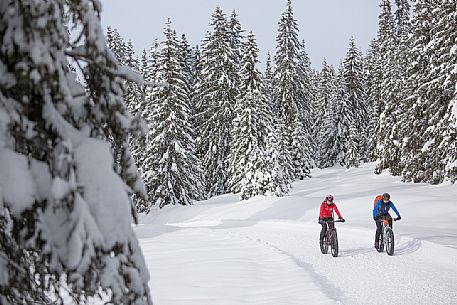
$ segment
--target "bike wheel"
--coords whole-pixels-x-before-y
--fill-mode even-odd
[[[320,245],[321,253],[323,254],[327,254],[328,250],[328,246],[327,239],[325,236],[323,240],[320,240]]]
[[[335,231],[334,229],[331,235],[331,253],[333,257],[337,257],[338,255],[339,248],[338,247],[338,241],[336,229]]]
[[[389,256],[392,256],[394,253],[394,236],[393,232],[390,228],[386,230],[386,251]]]

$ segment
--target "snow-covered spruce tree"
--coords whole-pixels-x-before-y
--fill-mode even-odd
[[[422,137],[428,125],[428,118],[424,115],[428,104],[428,98],[427,87],[423,85],[430,81],[431,76],[429,63],[430,59],[433,55],[433,51],[429,46],[432,39],[432,32],[431,30],[433,21],[432,12],[434,8],[431,1],[416,1],[414,7],[414,17],[412,21],[412,34],[410,40],[411,49],[410,53],[411,59],[411,64],[408,72],[409,76],[407,81],[409,97],[406,100],[406,112],[402,113],[400,120],[404,125],[403,129],[409,132],[409,135],[404,135],[402,150],[402,173],[404,181],[409,181],[420,182],[425,181],[424,176],[426,162],[425,161],[425,155],[422,148],[426,140]]]
[[[292,127],[291,157],[293,162],[295,178],[302,180],[307,177],[311,177],[310,170],[313,166],[313,161],[312,163],[311,156],[310,147],[311,147],[309,135],[304,127],[301,119],[297,116],[294,121]]]
[[[37,1],[19,0],[0,2],[0,31],[1,35],[0,62],[0,199],[0,301],[1,305],[32,304],[63,304],[62,291],[71,296],[74,304],[85,304],[93,297],[103,297],[106,302],[117,305],[133,304],[140,305],[152,304],[147,283],[149,278],[142,253],[131,226],[136,213],[130,198],[130,192],[146,195],[129,150],[127,138],[129,133],[139,131],[140,122],[133,120],[123,101],[124,78],[140,79],[123,69],[107,46],[100,23],[100,7],[98,1]],[[76,62],[80,75],[84,76],[88,92],[76,81],[76,77],[69,69],[69,58]],[[79,32],[71,40],[67,32],[70,27]],[[119,166],[114,166],[113,154],[120,154]],[[111,147],[107,141],[110,136],[116,145]]]
[[[269,52],[267,54],[265,70],[263,77],[263,91],[264,95],[268,102],[269,108],[271,109],[272,117],[273,122],[276,122],[276,117],[279,111],[278,106],[278,104],[274,98],[274,74],[273,69],[271,63],[271,56]]]
[[[443,42],[441,56],[441,70],[442,88],[445,98],[441,110],[445,113],[437,125],[437,134],[442,136],[436,142],[438,143],[436,153],[429,154],[432,156],[439,156],[441,161],[444,165],[444,178],[454,183],[457,181],[457,72],[457,25],[455,21],[457,20],[457,8],[454,1],[446,1],[441,7],[439,28],[437,36],[441,38]],[[448,21],[453,19],[453,23]]]
[[[397,8],[395,15],[395,33],[394,37],[395,47],[391,55],[393,58],[392,62],[394,66],[390,90],[397,101],[395,106],[391,114],[392,118],[390,132],[387,136],[392,143],[386,150],[384,163],[390,163],[389,169],[392,174],[399,175],[402,173],[404,166],[404,159],[401,155],[402,146],[404,143],[404,139],[410,135],[410,131],[404,128],[407,120],[409,120],[405,115],[409,110],[409,105],[408,98],[410,95],[409,83],[407,82],[411,56],[410,53],[410,38],[411,25],[409,15],[410,6],[408,0],[395,0]]]
[[[366,96],[366,105],[368,117],[368,141],[365,155],[368,161],[372,162],[376,160],[376,130],[379,123],[379,120],[382,109],[381,94],[382,72],[379,49],[377,40],[375,38],[371,43],[369,49],[365,58],[363,67],[364,69],[364,73]]]
[[[141,148],[134,156],[141,174],[142,180],[146,186],[151,185],[152,181],[155,177],[150,163],[146,162],[146,160],[151,154],[152,147],[150,143],[153,136],[153,132],[156,128],[159,122],[155,120],[157,108],[158,107],[156,94],[161,86],[143,86],[140,88],[141,92],[141,105],[138,112],[147,123],[148,130],[146,135],[133,140],[140,145],[135,146]],[[154,83],[158,83],[159,56],[160,54],[158,39],[155,39],[146,56],[142,61],[141,74],[146,81]],[[139,198],[134,197],[135,202],[138,212],[143,213],[149,213],[152,205],[150,200],[142,200]],[[155,195],[151,193],[151,189],[149,186],[148,191],[148,195],[149,199]],[[133,149],[136,147],[129,143]]]
[[[143,76],[140,63],[134,52],[133,44],[130,39],[126,44],[117,29],[112,29],[108,27],[106,36],[109,47],[116,57],[120,64],[128,67]],[[146,91],[151,90],[149,86],[143,85],[138,85],[137,83],[129,81],[124,81],[125,90],[124,91],[124,99],[128,108],[131,113],[139,118],[141,117],[145,104]],[[137,137],[130,135],[129,140],[129,144],[131,152],[137,165],[141,172],[141,168],[145,147],[145,137]],[[115,156],[115,163],[120,163],[119,156]],[[135,203],[141,201],[139,198],[134,198]]]
[[[243,39],[244,41],[243,31],[237,15],[235,10],[233,10],[228,22],[229,28],[229,37],[230,45],[232,52],[234,67],[233,72],[235,73],[230,78],[235,81],[234,87],[236,90],[240,87],[239,80],[239,76],[238,72],[240,71],[241,67],[241,61],[243,56],[244,50],[244,44]],[[240,93],[237,90],[236,94]]]
[[[326,114],[324,119],[325,125],[324,133],[319,137],[322,139],[322,147],[323,160],[326,162],[327,166],[331,166],[335,164],[346,165],[348,155],[349,145],[348,146],[350,124],[353,110],[352,110],[347,89],[346,79],[344,75],[344,67],[343,63],[341,63],[337,74],[335,94],[330,107],[329,115]]]
[[[126,85],[127,89],[127,93],[124,98],[131,113],[135,115],[140,115],[144,107],[144,99],[143,101],[141,86],[134,82],[127,82]],[[140,63],[134,51],[133,43],[130,39],[126,44],[125,55],[125,65],[135,72],[141,75]]]
[[[378,37],[379,49],[381,56],[382,74],[383,76],[381,86],[381,99],[383,106],[378,125],[376,129],[376,155],[378,159],[378,163],[376,169],[377,174],[388,168],[392,174],[396,175],[400,174],[400,170],[399,166],[400,162],[400,144],[398,140],[398,135],[392,132],[398,120],[398,115],[397,110],[401,101],[401,96],[398,90],[399,88],[396,83],[400,77],[396,57],[397,40],[394,21],[391,11],[391,5],[389,0],[381,0],[381,13],[379,19],[379,32]]]
[[[328,106],[322,119],[322,125],[320,130],[319,139],[319,164],[319,168],[326,168],[334,166],[337,162],[340,154],[344,149],[342,140],[340,136],[338,126],[342,125],[341,124],[341,117],[337,116],[338,110],[339,102],[343,102],[343,100],[338,101],[336,98],[336,94],[335,93]],[[345,92],[343,87],[342,89],[342,93]],[[345,95],[340,97],[346,97]]]
[[[427,120],[428,126],[423,135],[423,139],[427,141],[421,149],[425,156],[425,165],[423,181],[433,183],[440,183],[445,179],[447,175],[446,171],[453,173],[450,180],[455,180],[452,176],[455,175],[455,169],[456,165],[449,161],[455,159],[455,144],[456,134],[454,120],[451,118],[456,116],[452,112],[455,108],[457,76],[456,77],[457,51],[457,26],[456,19],[457,17],[455,1],[450,1],[444,0],[434,4],[431,32],[432,39],[428,47],[431,55],[429,61],[429,80],[425,82],[427,103],[424,114]]]
[[[158,89],[155,95],[157,108],[153,116],[152,120],[156,122],[148,137],[147,155],[144,162],[146,167],[148,180],[146,185],[149,196],[149,202],[162,208],[166,205],[173,204],[187,205],[192,203],[192,199],[201,199],[203,195],[202,173],[200,163],[196,156],[194,136],[194,132],[190,124],[190,110],[184,77],[179,61],[179,48],[175,31],[170,27],[172,22],[168,21],[164,33],[165,39],[162,43],[163,47],[159,58],[158,81],[168,85]]]
[[[121,65],[125,65],[126,61],[126,45],[123,38],[121,36],[117,29],[114,29],[109,26],[108,25],[106,37],[107,41],[109,47],[116,57]]]
[[[299,50],[298,29],[297,23],[293,15],[291,0],[288,0],[286,11],[282,14],[278,23],[278,33],[276,38],[275,71],[275,98],[279,104],[279,112],[287,126],[291,126],[300,110],[299,108],[301,91],[301,86],[300,71],[298,65],[298,54]]]
[[[236,193],[240,192],[240,200],[248,199],[257,195],[262,195],[275,192],[276,188],[273,182],[271,168],[270,164],[266,160],[266,150],[268,134],[272,131],[271,111],[262,90],[262,80],[260,72],[256,69],[258,49],[252,31],[248,36],[244,55],[241,62],[240,81],[240,93],[237,99],[235,110],[235,117],[233,125],[231,148],[229,156],[229,179],[228,184],[232,192]]]
[[[296,148],[292,153],[294,159],[301,159],[302,161],[301,165],[295,163],[295,169],[297,173],[307,173],[306,176],[309,176],[310,171],[315,165],[313,156],[315,155],[316,147],[312,134],[313,123],[312,120],[313,111],[312,82],[312,72],[310,59],[305,49],[305,43],[303,40],[300,46],[298,56],[298,64],[301,89],[299,90],[300,94],[300,116],[299,118],[302,126],[297,125],[297,117],[294,122],[294,129],[297,133],[295,135],[299,137],[299,139],[294,137],[294,134],[292,136],[293,140],[296,144],[291,145]],[[302,174],[298,174],[297,178],[303,179]],[[298,151],[297,143],[301,143],[301,147]]]
[[[368,117],[366,107],[366,95],[364,85],[363,71],[361,54],[355,45],[354,39],[351,37],[346,56],[343,62],[343,69],[342,73],[346,90],[348,106],[348,112],[343,114],[346,120],[345,125],[346,127],[342,135],[345,138],[349,138],[350,130],[350,126],[357,126],[357,129],[353,129],[352,139],[357,139],[357,144],[360,146],[356,149],[358,152],[358,156],[364,159],[366,159],[360,154],[366,151],[367,145],[367,135],[366,131],[368,126]],[[359,162],[351,161],[351,164],[359,164]],[[349,152],[349,147],[345,147],[345,151]],[[353,143],[346,142],[350,145],[353,146]],[[356,156],[353,152],[351,158]],[[354,147],[350,149],[354,152]]]
[[[317,100],[318,100],[318,91],[320,75],[320,71],[315,69],[311,69],[310,81],[311,87],[310,86],[311,106],[311,135],[313,139],[315,142],[315,150],[314,154],[315,156],[314,161],[317,161],[316,156],[318,149],[317,143],[317,139],[315,136],[316,130],[315,132],[316,121],[318,117],[318,114],[319,108]]]
[[[146,85],[143,85],[139,87],[140,104],[139,102],[137,115],[140,115],[146,122],[148,126],[148,134],[143,136],[130,139],[130,145],[135,160],[140,172],[142,179],[147,185],[150,184],[151,177],[149,169],[145,160],[149,154],[148,147],[148,136],[151,132],[153,125],[153,118],[156,107],[154,92],[158,88]],[[150,49],[150,54],[144,50],[141,61],[140,73],[144,80],[151,83],[157,82],[158,56],[158,43],[156,39],[153,45]],[[136,205],[137,211],[141,213],[148,213],[150,210],[150,205],[149,201],[134,196],[134,200]],[[149,198],[152,194],[148,194]]]
[[[230,149],[231,134],[234,108],[237,89],[233,87],[236,81],[232,78],[236,73],[231,46],[227,20],[222,10],[218,7],[213,14],[211,24],[213,31],[208,33],[202,47],[202,80],[198,89],[196,122],[199,141],[197,142],[198,155],[203,165],[208,196],[220,195],[228,192],[227,181],[227,159]]]
[[[281,139],[290,149],[283,152],[291,155],[285,159],[303,158],[296,156],[300,152],[292,152],[293,135],[303,135],[304,139],[295,139],[296,143],[304,141],[308,146],[311,141],[309,133],[311,129],[310,122],[311,109],[309,97],[309,88],[304,88],[310,84],[303,78],[307,72],[305,62],[301,67],[299,63],[300,59],[299,53],[300,45],[298,38],[298,28],[296,20],[294,19],[291,1],[288,0],[286,10],[281,16],[278,25],[278,34],[276,40],[277,44],[275,58],[275,66],[276,66],[274,79],[275,85],[274,97],[279,106],[279,116],[281,116],[285,125],[291,132],[281,133],[286,139]],[[302,121],[301,126],[297,125],[294,127],[304,127],[303,131],[292,132],[293,125],[297,119]],[[308,172],[310,168],[295,168],[294,173]],[[308,147],[306,151],[302,152],[306,158],[309,156],[311,147]],[[306,162],[297,164],[297,166],[313,163],[310,159]],[[292,168],[296,165],[292,163]],[[303,63],[306,59],[307,58],[303,58]],[[299,146],[303,147],[301,143]]]
[[[266,153],[267,163],[272,167],[272,175],[273,185],[276,187],[275,192],[276,196],[282,196],[288,193],[291,187],[291,184],[294,180],[294,171],[293,162],[290,156],[287,152],[290,151],[289,144],[284,140],[285,138],[284,134],[290,133],[290,129],[286,127],[281,116],[277,116],[273,132],[269,134]]]
[[[298,70],[301,88],[299,91],[300,96],[299,101],[300,116],[302,120],[306,130],[309,134],[311,127],[312,101],[311,90],[312,87],[311,80],[312,75],[311,62],[305,48],[305,40],[300,43],[299,49],[297,61],[298,61]]]
[[[316,140],[317,152],[315,156],[316,163],[318,167],[323,168],[333,166],[336,161],[328,151],[334,145],[333,142],[334,137],[332,136],[335,132],[335,126],[333,122],[335,118],[335,73],[333,67],[328,65],[324,59],[321,72],[318,81],[316,102],[314,107],[315,117],[313,132],[313,136]]]
[[[359,167],[360,163],[360,146],[358,137],[359,133],[356,128],[352,123],[349,128],[349,133],[348,138],[346,141],[346,148],[347,150],[344,163],[347,168],[355,167]]]
[[[194,103],[192,102],[194,93],[195,83],[195,79],[193,75],[194,73],[193,69],[194,59],[192,50],[188,42],[185,34],[182,34],[179,42],[178,53],[180,66],[182,71],[183,77],[184,83],[185,81],[186,94],[190,102],[191,110]]]
[[[192,87],[190,104],[191,112],[192,110],[191,117],[191,125],[196,131],[196,146],[198,150],[199,144],[198,127],[202,125],[198,122],[197,117],[198,110],[197,106],[199,98],[200,87],[202,83],[202,74],[201,53],[198,44],[191,49],[192,55],[192,59],[190,65],[190,82]]]

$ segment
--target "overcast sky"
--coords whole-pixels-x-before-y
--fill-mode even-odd
[[[253,31],[256,36],[260,51],[259,57],[261,61],[259,68],[264,70],[265,55],[269,50],[274,55],[278,20],[286,5],[286,0],[127,0],[101,0],[103,5],[102,22],[105,28],[109,25],[118,29],[121,35],[126,39],[132,39],[136,51],[140,53],[143,48],[148,49],[155,38],[163,40],[163,29],[167,18],[171,19],[173,27],[179,35],[184,32],[192,45],[199,44],[209,29],[209,25],[213,11],[219,5],[228,17],[235,8],[242,27],[246,32]],[[319,68],[324,58],[336,67],[344,56],[351,36],[355,38],[357,45],[365,52],[370,42],[376,36],[379,11],[379,1],[375,0],[296,0],[292,1],[295,18],[298,22],[300,39],[304,39],[307,51],[311,59],[313,67]]]

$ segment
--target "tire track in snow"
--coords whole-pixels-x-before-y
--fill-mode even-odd
[[[348,226],[339,228],[340,249],[341,257],[333,258],[329,255],[322,255],[318,249],[317,238],[320,227],[316,229],[314,224],[308,223],[296,223],[277,221],[266,221],[249,228],[239,228],[236,234],[247,235],[251,240],[267,244],[291,256],[300,262],[311,267],[317,275],[316,280],[322,279],[323,292],[330,297],[337,298],[342,297],[341,302],[352,305],[381,304],[440,304],[455,305],[457,301],[457,293],[455,289],[457,282],[455,275],[457,271],[457,262],[454,258],[456,253],[454,249],[404,236],[398,235],[396,242],[396,254],[391,258],[384,253],[377,253],[371,245],[372,241],[372,233],[363,229]],[[325,289],[329,283],[337,289]]]
[[[312,265],[298,258],[292,254],[266,241],[259,238],[253,238],[247,235],[233,232],[229,233],[238,235],[247,239],[263,245],[273,249],[282,255],[286,256],[296,264],[300,268],[308,274],[314,279],[316,284],[320,287],[321,291],[330,299],[334,300],[338,304],[342,305],[346,304],[344,295],[343,291],[329,282],[325,276],[323,276],[316,272]]]

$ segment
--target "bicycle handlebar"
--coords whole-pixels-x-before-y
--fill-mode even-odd
[[[380,220],[387,220],[389,219],[385,216],[381,216]],[[392,218],[393,221],[399,221],[402,219],[397,217],[396,218]]]
[[[342,222],[343,224],[343,221],[338,219],[339,220],[323,220],[323,222],[330,223]]]

